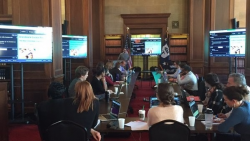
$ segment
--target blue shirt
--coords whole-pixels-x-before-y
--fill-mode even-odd
[[[218,126],[218,130],[221,132],[228,132],[232,126],[234,129],[237,133],[241,134],[242,139],[250,141],[250,103],[245,101],[244,101],[243,105],[237,108],[233,109],[231,115],[222,123]]]

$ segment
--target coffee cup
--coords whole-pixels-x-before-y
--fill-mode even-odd
[[[190,126],[194,126],[195,124],[195,117],[193,116],[189,116],[189,124]]]
[[[199,113],[202,113],[203,109],[203,104],[198,104],[198,109]]]
[[[120,130],[121,129],[123,129],[124,128],[125,120],[124,118],[119,118],[118,121]]]
[[[114,87],[115,93],[116,95],[118,91],[118,87]]]
[[[140,120],[144,120],[145,118],[145,110],[139,110],[139,116]]]

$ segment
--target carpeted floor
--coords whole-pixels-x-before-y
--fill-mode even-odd
[[[40,141],[40,137],[37,125],[33,124],[10,124],[9,129],[9,141]],[[149,102],[142,101],[145,96],[148,100],[149,96],[150,96],[154,94],[154,90],[151,89],[151,87],[147,81],[142,82],[142,87],[140,81],[137,81],[137,84],[139,89],[134,91],[136,94],[136,98],[132,100],[130,105],[133,107],[134,113],[128,113],[128,116],[131,117],[137,117],[138,115],[138,111],[140,108],[141,110],[144,104],[144,106],[146,111],[146,115],[149,108]],[[105,137],[105,141],[148,141],[148,133],[146,132],[133,132],[130,136],[122,137],[123,136],[117,137]]]

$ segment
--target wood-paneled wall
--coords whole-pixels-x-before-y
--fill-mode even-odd
[[[78,1],[72,0],[65,0],[65,19],[69,22],[68,29],[68,34],[75,35],[87,35],[88,37],[88,58],[86,59],[71,59],[72,65],[71,71],[74,72],[76,67],[80,65],[84,65],[90,68],[91,69],[96,64],[100,61],[104,60],[105,59],[104,52],[104,46],[103,48],[104,40],[104,0],[76,0]],[[72,73],[71,75],[72,79],[74,77],[74,73]],[[91,78],[91,73],[90,76]]]
[[[233,0],[189,0],[190,8],[189,6],[190,16],[189,27],[190,39],[189,62],[192,67],[194,72],[203,75],[208,73],[213,72],[218,74],[222,82],[226,82],[229,72],[229,64],[230,58],[226,57],[209,57],[209,30],[215,30],[230,29],[232,26],[230,21],[233,17]]]
[[[8,128],[8,108],[7,99],[8,101],[7,96],[7,83],[5,82],[1,82],[0,85],[0,141],[8,141],[8,133],[9,135]]]
[[[0,0],[0,14],[8,14],[8,0]]]
[[[31,107],[32,110],[35,102],[37,103],[47,99],[47,90],[49,85],[51,81],[58,81],[62,82],[63,78],[62,54],[61,33],[61,0],[12,0],[12,21],[13,25],[17,25],[40,26],[53,26],[53,63],[41,64],[43,63],[37,64],[39,63],[25,64],[23,65],[24,73],[24,100],[30,102],[24,105],[27,107]],[[20,64],[14,64],[14,70],[16,70],[14,74],[14,86],[20,86]],[[20,100],[21,98],[20,88],[16,87],[15,90],[15,100]]]

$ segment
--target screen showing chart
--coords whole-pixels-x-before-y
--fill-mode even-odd
[[[160,55],[161,53],[161,38],[150,38],[144,37],[146,38],[131,38],[131,55]]]
[[[32,62],[43,63],[47,63],[52,62],[52,27],[38,27],[20,26],[0,25],[0,62],[13,63],[28,63]]]
[[[81,36],[67,35],[63,35],[62,38],[62,50],[63,58],[87,58],[87,36]]]
[[[245,37],[246,32],[245,29],[233,29],[229,30],[224,30],[210,31],[210,56],[217,57],[241,57],[245,56],[245,42],[246,38]]]

